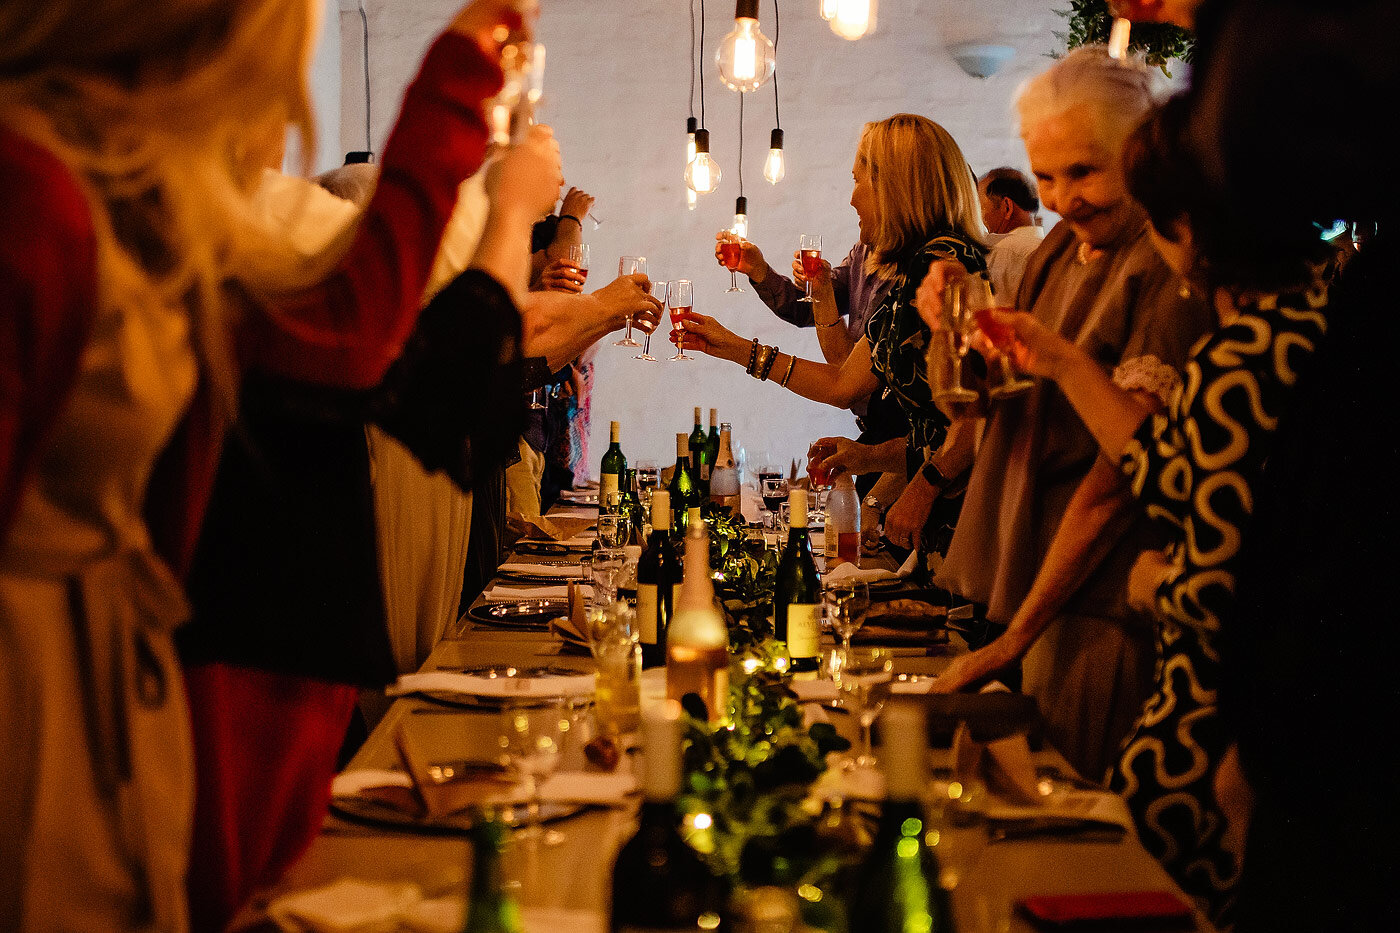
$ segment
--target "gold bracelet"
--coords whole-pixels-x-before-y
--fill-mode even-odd
[[[786,388],[794,370],[796,359],[795,355],[790,355],[790,360],[784,375],[781,379],[779,383],[781,387]]]
[[[778,346],[769,347],[769,353],[765,361],[761,377],[761,381],[767,381],[770,375],[773,366],[776,361],[779,350]]]
[[[753,377],[761,381],[763,380],[764,365],[769,355],[772,351],[772,348],[766,345],[760,345],[757,351],[757,355],[755,363],[750,373]]]

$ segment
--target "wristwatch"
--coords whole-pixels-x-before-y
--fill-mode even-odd
[[[947,484],[948,480],[931,460],[927,460],[923,465],[920,472],[924,479],[932,486],[936,489],[941,491]]]

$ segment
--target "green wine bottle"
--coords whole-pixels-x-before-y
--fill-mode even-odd
[[[600,507],[605,508],[609,505],[609,494],[621,492],[621,482],[627,470],[627,462],[620,446],[620,424],[616,421],[610,421],[610,444],[602,458],[600,470],[600,478],[599,501]]]
[[[673,536],[683,540],[685,531],[688,525],[688,509],[701,506],[701,494],[693,472],[688,437],[683,433],[677,433],[676,440],[677,462],[668,489],[670,496],[669,502],[672,513],[671,528]],[[653,527],[656,527],[655,518],[653,508]]]
[[[703,495],[707,496],[708,472],[704,467],[704,450],[706,443],[706,435],[702,425],[702,409],[697,406],[694,410],[694,425],[692,433],[688,436],[688,448],[693,479]]]
[[[472,857],[472,869],[464,931],[468,933],[521,933],[522,927],[519,907],[504,885],[501,853],[506,840],[506,826],[494,817],[484,815],[473,824],[470,834]]]
[[[702,479],[705,485],[705,495],[709,497],[709,489],[715,467],[716,469],[720,445],[720,430],[717,419],[717,409],[712,407],[709,411],[709,429],[702,454]]]
[[[774,592],[775,636],[786,643],[791,660],[791,670],[797,672],[814,671],[819,668],[819,631],[820,579],[813,559],[807,525],[807,489],[796,487],[789,491],[790,527],[788,540],[778,567]]]
[[[940,869],[935,851],[928,843],[939,837],[927,833],[921,799],[929,784],[927,727],[924,709],[918,701],[907,699],[892,700],[883,714],[882,733],[895,739],[881,743],[879,761],[886,780],[887,794],[875,840],[859,872],[850,912],[850,933],[908,933],[915,930],[931,933],[955,933],[954,919],[946,890],[940,884]]]
[[[672,516],[669,493],[656,489],[651,496],[653,529],[639,563],[637,573],[638,580],[636,621],[644,668],[665,664],[668,630],[673,608],[673,589],[682,582],[681,567],[669,532]]]

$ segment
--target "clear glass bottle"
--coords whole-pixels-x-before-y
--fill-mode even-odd
[[[837,477],[826,504],[826,523],[824,533],[824,547],[828,570],[841,563],[850,562],[859,566],[859,548],[860,530],[858,497],[852,476],[847,472]]]
[[[690,526],[685,542],[684,576],[680,591],[675,598],[675,609],[667,637],[667,692],[669,698],[679,700],[689,693],[694,693],[704,702],[712,724],[728,720],[729,690],[728,630],[716,601],[709,561],[710,538],[706,522],[697,520]]]

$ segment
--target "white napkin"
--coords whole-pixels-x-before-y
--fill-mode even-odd
[[[551,802],[617,805],[638,791],[636,776],[628,770],[613,772],[557,772],[544,780],[540,789],[541,799]],[[337,774],[332,783],[332,797],[354,797],[373,787],[412,787],[412,782],[406,772],[381,769],[357,769]],[[528,782],[522,782],[486,798],[491,803],[522,803],[532,798]]]
[[[326,933],[389,933],[400,928],[400,920],[411,907],[422,900],[422,893],[416,884],[408,883],[375,882],[344,878],[323,886],[287,894],[273,900],[268,907],[268,915],[284,931]]]
[[[524,677],[488,677],[448,671],[425,671],[400,676],[397,683],[386,688],[386,695],[393,696],[425,691],[451,693],[480,697],[504,697],[541,698],[581,696],[593,693],[596,688],[596,674],[584,673],[572,676]]]
[[[1035,818],[1047,816],[1101,820],[1115,823],[1131,831],[1133,827],[1132,817],[1122,797],[1110,791],[1097,791],[1065,788],[1060,784],[1042,796],[1043,806],[1009,803],[999,796],[989,796],[986,814],[987,819],[1000,820]]]
[[[596,519],[598,512],[593,509],[565,508],[557,508],[549,512],[548,519],[587,519],[591,520]]]
[[[519,562],[508,562],[502,565],[497,569],[502,573],[522,575],[537,577],[555,577],[564,579],[573,578],[583,578],[583,568],[579,565],[556,565]]]
[[[819,702],[835,700],[838,696],[838,692],[835,682],[829,679],[794,679],[790,685],[799,702]]]
[[[913,572],[918,552],[911,552],[896,573],[883,568],[858,568],[854,563],[848,562],[840,564],[828,572],[825,577],[825,582],[835,582],[851,580],[863,581],[867,583],[906,578]]]
[[[534,599],[566,599],[568,595],[568,585],[550,585],[531,587],[514,587],[497,584],[485,592],[484,599],[488,602],[510,602]],[[581,585],[585,598],[591,598],[592,590],[589,585]]]

